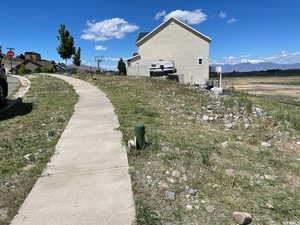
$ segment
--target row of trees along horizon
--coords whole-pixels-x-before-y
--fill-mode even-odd
[[[71,56],[73,60],[73,64],[76,66],[80,66],[81,64],[81,49],[79,46],[78,48],[74,47],[74,38],[72,37],[64,24],[61,24],[59,30],[59,34],[57,37],[60,43],[58,47],[57,48],[57,52],[59,53],[60,57],[66,61],[66,66],[67,64],[67,60],[71,58]],[[118,63],[118,68],[120,75],[127,75],[126,66],[122,58],[121,58]]]

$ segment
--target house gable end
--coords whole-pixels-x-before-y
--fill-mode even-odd
[[[174,18],[170,18],[170,19],[166,21],[152,31],[142,37],[143,38],[138,38],[137,42],[136,40],[136,45],[139,47],[165,28],[169,25],[174,22],[178,25],[192,33],[198,37],[210,43],[211,41],[211,39],[198,31],[189,26],[182,22]]]

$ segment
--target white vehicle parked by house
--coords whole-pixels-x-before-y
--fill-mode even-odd
[[[172,74],[176,73],[176,70],[174,61],[168,61],[163,60],[159,61],[151,62],[150,69],[149,67],[150,75],[151,76],[162,76],[170,74]]]
[[[132,75],[151,76],[163,76],[176,73],[176,70],[174,61],[163,60],[159,60],[157,61],[142,61],[135,63],[129,67],[128,68],[128,75]]]

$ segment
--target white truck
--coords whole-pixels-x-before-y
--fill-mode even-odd
[[[176,70],[174,61],[162,60],[159,60],[155,61],[139,61],[129,64],[128,68],[127,69],[127,73],[128,75],[139,76],[163,76],[172,74],[176,73]]]
[[[176,73],[177,72],[176,70],[174,61],[173,61],[159,60],[161,61],[148,62],[150,65],[149,72],[150,70],[150,76],[162,76]]]

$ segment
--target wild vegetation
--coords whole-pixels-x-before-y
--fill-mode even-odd
[[[14,216],[42,172],[53,153],[56,144],[69,119],[72,114],[74,105],[77,100],[77,96],[71,86],[58,79],[41,76],[28,75],[27,77],[31,80],[32,86],[29,92],[24,98],[22,103],[18,104],[9,110],[0,115],[0,212],[0,225],[8,225]]]
[[[139,151],[132,149],[128,151],[130,169],[137,212],[136,225],[176,224],[234,224],[232,217],[233,211],[244,211],[250,213],[253,217],[253,224],[297,224],[300,220],[300,162],[299,109],[294,106],[287,107],[274,101],[243,95],[217,98],[207,91],[196,89],[170,81],[143,78],[125,77],[99,76],[97,80],[90,80],[108,95],[114,106],[120,121],[120,129],[123,133],[124,145],[133,137],[133,129],[136,124],[143,123],[146,127],[146,135],[149,145],[143,150]],[[87,80],[88,76],[80,77]]]

